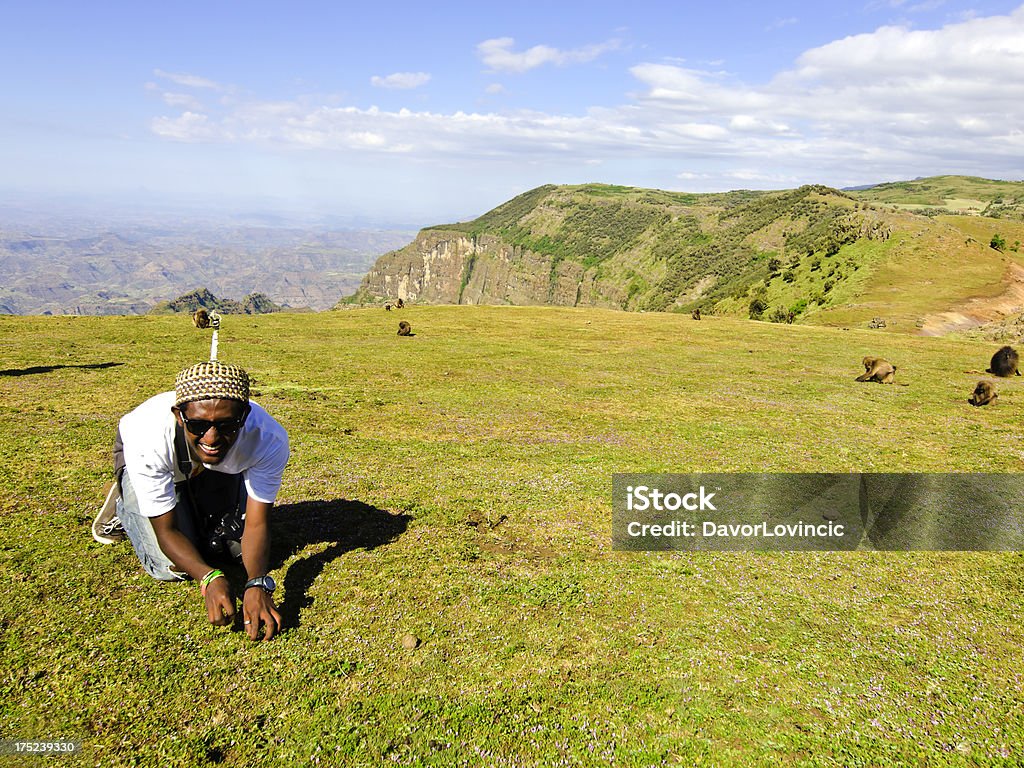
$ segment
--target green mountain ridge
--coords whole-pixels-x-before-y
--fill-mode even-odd
[[[1002,181],[970,176],[936,176],[910,181],[888,182],[857,190],[849,190],[849,194],[856,198],[918,211],[927,215],[950,214],[974,214],[994,218],[1024,220],[1024,182]]]
[[[964,231],[957,221],[939,221],[935,215],[1000,210],[1008,219],[1024,196],[1024,183],[991,181],[969,177],[936,177],[845,192],[814,184],[784,191],[694,194],[598,184],[567,186],[546,185],[524,193],[471,221],[424,228],[412,244],[382,256],[364,279],[358,292],[342,303],[361,303],[398,298],[426,303],[477,304],[540,304],[611,307],[639,311],[694,311],[786,321],[847,324],[890,315],[903,327],[924,325],[930,312],[942,311],[968,296],[996,294],[1014,254],[1000,254]],[[938,203],[972,204],[939,208]],[[913,209],[925,206],[928,217]],[[952,292],[946,282],[960,282]]]

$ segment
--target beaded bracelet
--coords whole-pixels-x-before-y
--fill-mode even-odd
[[[206,591],[209,584],[217,578],[226,578],[224,573],[218,569],[213,569],[203,577],[200,583],[200,587],[202,596],[205,597]]]

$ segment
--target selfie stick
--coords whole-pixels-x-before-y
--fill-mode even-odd
[[[218,332],[220,325],[221,317],[219,313],[215,312],[210,314],[210,323],[213,330],[211,343],[210,356],[210,361],[216,361],[218,352]]]

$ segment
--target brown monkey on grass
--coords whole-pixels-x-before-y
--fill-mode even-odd
[[[871,356],[865,356],[862,360],[862,364],[865,370],[865,374],[869,373],[875,365],[879,362],[884,362],[884,359],[882,358]]]
[[[691,315],[692,319],[697,320],[701,320],[701,313],[699,308],[697,308],[692,311]]]
[[[404,308],[404,302],[402,298],[398,298],[395,305],[397,309],[401,309]]]
[[[210,327],[210,320],[208,312],[205,308],[198,308],[193,315],[193,322],[196,328],[202,329],[206,329]]]
[[[987,381],[979,381],[968,401],[972,406],[983,406],[994,402],[998,396],[994,384]]]
[[[884,384],[893,383],[897,368],[882,358],[877,357],[867,356],[862,361],[865,368],[865,373],[855,379],[859,382],[866,382],[870,381]]]
[[[1009,346],[1004,346],[997,351],[993,356],[991,360],[990,367],[986,372],[1001,377],[1008,377],[1014,375],[1021,375],[1018,366],[1018,354],[1016,350]]]
[[[399,322],[399,329],[396,335],[403,336],[412,336],[411,327],[410,323],[404,320]]]

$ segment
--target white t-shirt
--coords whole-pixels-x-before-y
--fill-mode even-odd
[[[175,400],[175,392],[165,392],[151,398],[123,417],[119,424],[126,468],[138,499],[140,512],[147,517],[156,517],[172,510],[176,503],[174,484],[186,479],[179,470],[174,444],[176,420],[171,410]],[[203,465],[206,470],[232,474],[242,474],[248,495],[259,502],[273,503],[281,484],[284,469],[289,457],[288,437],[285,429],[259,405],[250,401],[251,411],[237,438],[220,463],[213,465]],[[194,465],[197,458],[190,456]]]

